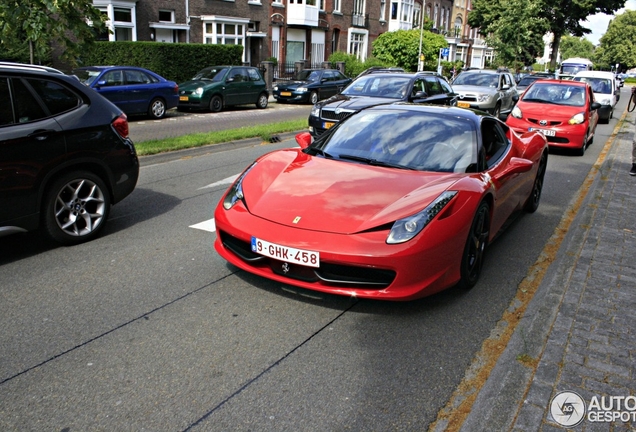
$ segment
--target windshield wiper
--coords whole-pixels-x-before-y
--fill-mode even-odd
[[[553,102],[542,99],[530,98],[524,98],[523,101],[526,102],[544,103],[553,103]]]
[[[332,159],[335,157],[321,149],[317,148],[311,148],[311,149],[314,153],[314,154],[318,155],[318,154],[326,158]]]
[[[369,164],[369,165],[387,167],[394,168],[411,170],[415,170],[415,169],[407,166],[381,161],[374,159],[357,156],[354,155],[340,154],[339,157],[341,159],[357,161]]]

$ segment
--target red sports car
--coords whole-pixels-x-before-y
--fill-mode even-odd
[[[531,84],[524,93],[506,120],[506,124],[519,133],[530,131],[540,131],[545,135],[550,146],[554,147],[573,148],[579,156],[584,154],[588,144],[592,143],[598,121],[598,111],[601,105],[595,101],[592,89],[587,83],[568,80],[538,80]]]
[[[300,147],[274,151],[259,158],[240,175],[216,208],[215,219],[218,235],[214,245],[219,254],[235,266],[266,278],[312,290],[364,298],[408,300],[429,295],[457,284],[467,288],[474,286],[480,275],[486,247],[514,211],[522,209],[532,212],[538,208],[548,156],[547,141],[541,133],[533,132],[517,135],[502,122],[484,113],[457,108],[399,103],[368,108],[355,113],[313,142],[308,132],[295,137]]]

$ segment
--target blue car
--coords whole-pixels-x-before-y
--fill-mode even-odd
[[[167,80],[154,72],[140,67],[124,66],[92,66],[90,67],[83,67],[73,70],[73,74],[77,76],[84,84],[92,88],[112,102],[128,115],[144,114],[156,119],[163,118],[167,110],[177,107],[179,102],[178,86],[176,82]]]

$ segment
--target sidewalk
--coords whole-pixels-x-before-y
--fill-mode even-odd
[[[461,427],[460,431],[586,431],[636,431],[636,178],[628,174],[631,164],[631,150],[636,114],[628,112],[595,176],[579,211],[575,217],[553,262],[503,353],[477,396],[469,414]],[[532,361],[523,363],[518,358],[523,352]],[[564,393],[554,399],[560,392],[574,392],[580,396]],[[579,418],[581,422],[568,428],[562,425],[576,423]]]

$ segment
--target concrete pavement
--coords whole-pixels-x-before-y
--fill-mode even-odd
[[[560,228],[564,234],[559,248],[494,367],[488,371],[479,388],[460,390],[452,404],[455,412],[433,426],[432,430],[491,431],[636,431],[636,177],[630,176],[632,139],[634,135],[636,112],[625,112],[581,189],[577,209]],[[477,367],[470,374],[479,375],[481,368]],[[452,416],[459,416],[461,421],[453,423]]]

